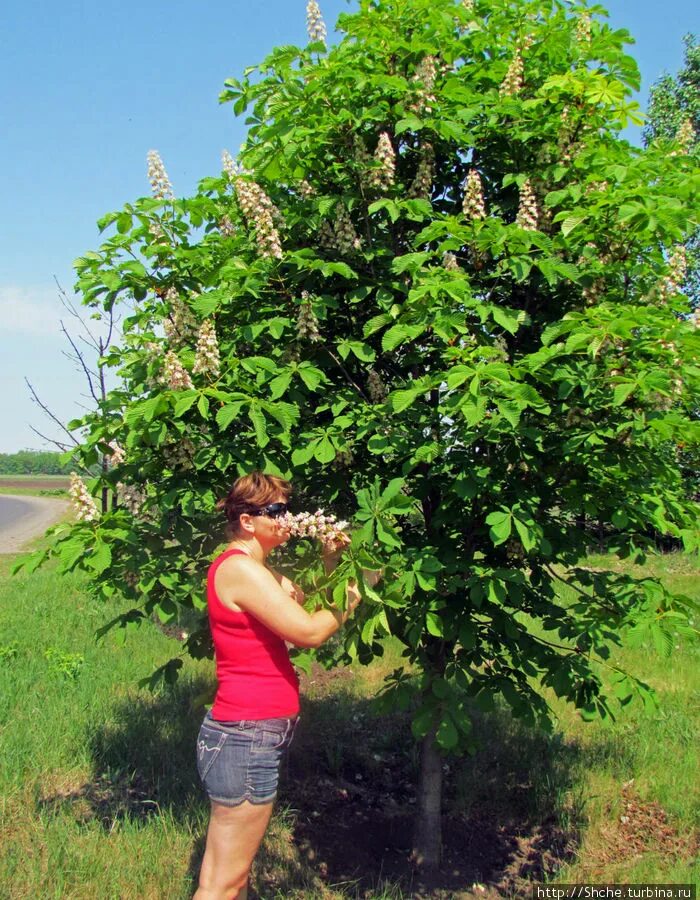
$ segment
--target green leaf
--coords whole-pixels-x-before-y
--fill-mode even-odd
[[[459,741],[459,736],[457,730],[451,717],[446,710],[444,716],[437,729],[436,738],[437,743],[445,750],[451,750],[455,748]]]
[[[261,409],[255,403],[251,403],[249,410],[249,416],[253,424],[256,438],[258,444],[262,449],[268,444],[270,439],[267,430],[267,425],[265,417]]]
[[[221,431],[225,430],[239,414],[242,406],[242,403],[232,403],[221,408],[216,415],[216,421]]]
[[[400,323],[393,326],[385,332],[382,338],[382,348],[385,353],[391,351],[401,344],[416,338],[425,331],[425,325],[409,325]]]
[[[416,270],[422,267],[428,260],[432,258],[433,254],[429,252],[417,252],[406,254],[402,256],[395,257],[391,267],[394,274],[401,274],[408,270]]]
[[[623,404],[635,390],[637,386],[636,382],[626,383],[617,384],[613,393],[613,405],[618,406]]]
[[[335,448],[327,436],[323,436],[317,445],[314,452],[314,457],[320,462],[324,464],[331,462],[336,456],[336,450]]]
[[[535,533],[530,530],[529,523],[522,522],[518,517],[513,517],[514,522],[522,544],[526,552],[532,550],[535,545]]]
[[[517,428],[519,424],[522,411],[522,407],[514,402],[502,401],[498,401],[496,405],[501,414],[510,424],[513,428]]]
[[[512,528],[512,515],[510,511],[494,511],[487,517],[486,522],[490,527],[490,536],[493,543],[497,546],[507,540],[510,536]]]
[[[400,210],[396,202],[390,199],[385,198],[374,202],[368,207],[368,212],[370,215],[382,209],[386,209],[392,222],[396,222],[400,216]]]
[[[298,368],[298,373],[307,388],[312,391],[315,391],[325,379],[323,372],[319,369],[309,364],[304,363]]]
[[[199,396],[198,392],[193,390],[194,391],[187,391],[177,397],[174,408],[174,416],[178,418],[182,417],[192,406]]]
[[[376,519],[375,524],[376,526],[377,536],[380,541],[388,546],[400,549],[402,545],[393,528],[380,519]]]
[[[390,397],[394,413],[402,412],[413,404],[418,397],[425,392],[425,388],[410,388],[412,389],[399,390],[392,393]]]
[[[577,227],[584,222],[588,218],[588,214],[573,214],[566,217],[563,221],[561,227],[562,235],[566,237]]]
[[[418,740],[424,737],[430,730],[433,725],[437,711],[435,707],[431,705],[424,705],[417,710],[413,717],[411,728],[414,737]]]
[[[305,446],[294,450],[292,454],[292,462],[294,466],[302,465],[310,461],[314,454],[318,441],[312,441]]]
[[[426,615],[426,628],[430,634],[436,637],[444,637],[444,630],[442,620],[438,613],[430,611]]]
[[[112,557],[110,546],[105,542],[98,540],[93,548],[91,553],[86,559],[86,565],[98,575],[105,571],[111,565]]]
[[[363,329],[363,336],[366,338],[394,320],[390,313],[382,313],[382,314],[375,316],[366,322]]]
[[[271,392],[271,399],[276,400],[285,394],[290,384],[292,376],[292,371],[286,371],[272,380],[269,384]]]
[[[499,306],[492,306],[491,311],[494,320],[502,327],[511,334],[515,334],[527,318],[525,311],[521,310],[514,310]]]

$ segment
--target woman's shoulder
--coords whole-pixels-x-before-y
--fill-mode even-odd
[[[217,572],[238,571],[242,571],[247,570],[254,571],[262,567],[260,563],[244,551],[232,550],[224,550],[213,562],[211,568]]]

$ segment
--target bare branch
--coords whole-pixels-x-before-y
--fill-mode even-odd
[[[65,452],[70,448],[65,444],[61,442],[54,439],[50,438],[31,425],[29,425],[30,430],[31,430],[39,437],[46,442],[52,444],[58,448],[61,452]]]
[[[51,420],[57,424],[60,428],[70,439],[74,446],[79,446],[79,443],[74,436],[50,409],[41,401],[32,385],[25,375],[25,381],[30,391],[33,400],[44,412]]]
[[[90,393],[95,402],[98,403],[99,399],[96,393],[93,382],[93,376],[95,376],[87,366],[83,355],[76,345],[73,339],[64,324],[62,320],[60,320],[61,329],[73,350],[78,361],[86,377]]]

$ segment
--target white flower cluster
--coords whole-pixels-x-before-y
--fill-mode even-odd
[[[661,281],[659,287],[659,293],[662,304],[668,302],[679,290],[685,279],[687,271],[687,255],[685,245],[678,245],[674,250],[669,260],[669,269],[668,273]]]
[[[277,520],[282,527],[289,530],[294,537],[308,537],[317,538],[325,543],[329,543],[342,536],[349,523],[344,521],[338,521],[334,515],[325,515],[322,508],[313,513],[304,512],[297,514],[288,513]]]
[[[475,14],[475,0],[462,0],[461,5],[464,10],[470,15]],[[458,30],[462,33],[466,32],[473,23],[474,22],[460,23],[458,19]]]
[[[148,226],[148,232],[153,238],[156,242],[166,242],[167,238],[165,232],[160,223],[156,221],[151,221]]]
[[[225,237],[229,237],[233,236],[235,232],[235,228],[229,216],[225,215],[219,220],[218,225],[220,233]]]
[[[694,312],[691,318],[691,321],[695,329],[700,329],[700,306]]]
[[[237,198],[244,216],[255,232],[258,246],[261,256],[268,258],[283,259],[283,254],[279,234],[275,224],[275,215],[278,211],[263,189],[254,181],[238,176],[235,180],[235,189]]]
[[[193,368],[193,374],[210,375],[215,378],[220,374],[220,355],[214,322],[208,319],[202,325],[199,331],[195,360]]]
[[[333,461],[334,468],[339,469],[344,469],[349,467],[352,463],[354,459],[353,453],[349,450],[340,450]]]
[[[522,90],[524,82],[524,69],[522,55],[520,48],[516,48],[514,55],[499,90],[500,96],[515,96]]]
[[[685,279],[687,272],[687,254],[685,245],[678,245],[674,250],[669,261],[670,272],[669,277],[680,287]]]
[[[515,223],[525,230],[537,230],[539,222],[539,211],[537,201],[529,179],[526,179],[520,191],[520,198],[519,207]]]
[[[353,152],[354,162],[358,172],[360,181],[363,188],[368,189],[373,185],[371,179],[372,173],[373,157],[368,151],[363,140],[359,135],[355,135],[353,139]]]
[[[310,294],[306,291],[302,291],[302,298],[297,319],[297,333],[299,340],[307,339],[313,342],[320,341],[320,336],[318,326],[318,319],[313,309]]]
[[[388,190],[394,183],[395,177],[396,155],[389,136],[386,132],[382,132],[374,155],[374,162],[375,164],[370,173],[370,182],[372,187],[381,190]]]
[[[189,343],[197,332],[198,323],[196,318],[187,304],[180,296],[174,287],[169,287],[163,297],[169,308],[167,317],[163,321],[164,332],[169,343],[175,347],[180,347]]]
[[[316,191],[314,187],[305,179],[300,182],[299,188],[299,193],[301,197],[305,199],[309,199],[316,195]]]
[[[173,441],[168,443],[163,446],[163,457],[168,467],[173,470],[175,469],[188,470],[193,467],[193,459],[196,449],[194,443],[188,438],[184,438],[178,441]]]
[[[435,57],[429,55],[424,58],[419,65],[412,80],[419,86],[415,92],[415,98],[408,108],[419,116],[425,113],[430,113],[436,100],[434,92],[437,73],[437,61]]]
[[[76,513],[76,516],[79,521],[92,522],[97,520],[101,516],[95,502],[83,480],[74,472],[70,474],[70,482],[69,495]]]
[[[316,42],[320,41],[325,43],[327,38],[327,29],[321,13],[320,8],[316,0],[308,0],[306,11],[307,27],[310,42]]]
[[[231,183],[234,184],[239,175],[243,174],[243,169],[233,158],[228,150],[222,150],[222,167],[224,172],[228,177]]]
[[[601,181],[592,182],[588,184],[585,191],[586,195],[589,195],[593,193],[601,193],[606,191],[609,187],[609,183],[605,180]]]
[[[690,118],[686,118],[681,124],[676,132],[675,139],[679,145],[681,153],[686,156],[689,153],[695,138],[695,133],[692,121]]]
[[[110,467],[115,467],[121,465],[124,461],[126,455],[124,449],[120,446],[118,442],[113,440],[109,442],[111,453],[107,454]]]
[[[388,391],[380,375],[374,369],[370,369],[368,376],[367,387],[370,400],[374,403],[380,403],[384,401],[388,393]]]
[[[189,374],[173,351],[168,351],[165,355],[163,366],[163,370],[160,379],[160,383],[174,391],[193,389],[193,384]]]
[[[146,495],[143,490],[133,485],[127,485],[121,482],[117,484],[117,499],[120,505],[124,507],[133,517],[139,516],[145,503]]]
[[[424,199],[431,200],[433,183],[435,176],[435,158],[433,146],[429,143],[425,143],[421,148],[420,160],[417,169],[415,178],[409,188],[408,195],[409,199]]]
[[[448,251],[443,254],[442,266],[447,270],[459,270],[460,268],[456,255],[453,253]]]
[[[486,214],[483,191],[483,187],[479,173],[475,169],[471,169],[468,174],[466,181],[463,202],[463,212],[466,217],[474,221],[484,219]]]
[[[576,28],[576,39],[578,43],[585,44],[589,43],[591,40],[591,17],[589,11],[583,11],[578,18]]]
[[[174,198],[171,184],[161,158],[157,151],[152,150],[147,153],[147,168],[148,178],[151,185],[153,196],[158,199],[169,200]]]
[[[350,253],[361,250],[361,241],[356,232],[348,211],[344,204],[340,203],[336,209],[336,218],[334,228],[335,236],[338,248],[341,253]]]
[[[348,211],[343,203],[339,203],[336,208],[336,216],[333,226],[324,221],[319,230],[319,244],[326,249],[336,250],[343,254],[350,254],[361,249],[361,241],[356,232]]]
[[[133,571],[127,570],[124,574],[124,580],[128,587],[135,589],[139,582],[139,578],[137,574]]]
[[[582,291],[582,295],[586,305],[590,306],[595,304],[604,294],[607,287],[607,283],[604,276],[599,276],[589,285],[584,287]],[[586,245],[586,249],[592,252],[594,258],[597,257],[597,261],[600,265],[605,266],[609,265],[612,261],[611,255],[605,252],[601,253],[594,243],[590,242]],[[589,256],[582,254],[577,261],[578,268],[584,268],[588,267],[591,260]]]

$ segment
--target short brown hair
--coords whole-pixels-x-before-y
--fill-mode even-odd
[[[264,474],[260,471],[254,471],[249,474],[241,477],[236,480],[226,498],[216,505],[225,513],[230,532],[235,533],[240,526],[240,515],[244,513],[250,513],[262,508],[275,501],[277,497],[281,494],[287,502],[292,493],[292,487],[289,481],[276,476]]]

